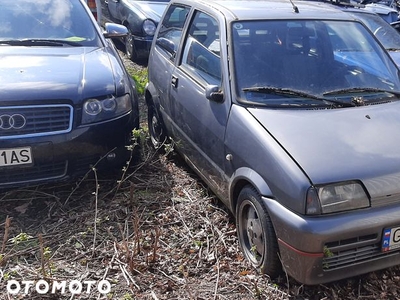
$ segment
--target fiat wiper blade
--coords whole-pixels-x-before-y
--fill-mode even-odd
[[[273,93],[271,94],[293,96],[302,97],[315,100],[324,102],[329,105],[333,105],[336,107],[349,107],[356,106],[352,103],[348,102],[344,102],[331,99],[329,99],[312,94],[311,94],[301,91],[289,89],[272,87],[249,87],[247,88],[243,88],[242,90],[246,92]]]
[[[271,93],[281,95],[296,96],[303,97],[320,100],[325,100],[325,99],[312,94],[309,94],[305,92],[301,91],[283,88],[269,87],[249,87],[241,89],[246,92],[248,91],[250,92]]]
[[[400,96],[400,91],[394,91],[381,89],[364,87],[355,87],[351,88],[339,89],[327,92],[323,94],[325,96],[342,94],[357,93],[388,93],[393,95]]]
[[[400,48],[396,47],[397,48],[386,48],[387,51],[392,52],[396,52],[400,51]]]
[[[0,40],[0,45],[22,46],[48,46],[61,47],[66,45],[71,46],[79,46],[80,44],[76,42],[63,40],[53,39],[19,39],[17,40]]]

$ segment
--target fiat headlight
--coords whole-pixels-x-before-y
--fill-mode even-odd
[[[132,109],[132,107],[129,94],[119,97],[110,96],[104,99],[98,99],[94,98],[88,99],[84,102],[82,112],[82,124],[86,124],[93,123],[115,118],[128,112]]]
[[[324,186],[313,187],[308,190],[306,208],[306,214],[310,215],[323,214],[345,211],[369,207],[370,205],[370,201],[363,187],[359,182],[352,181],[350,182],[346,182],[323,185]]]

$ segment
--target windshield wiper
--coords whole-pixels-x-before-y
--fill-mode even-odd
[[[80,46],[80,44],[76,42],[63,40],[53,39],[20,39],[18,40],[0,40],[0,45],[22,46],[50,46],[59,47],[67,45],[72,46]]]
[[[349,88],[333,90],[325,93],[323,94],[324,96],[341,94],[356,93],[377,93],[375,92],[382,93],[389,93],[398,96],[400,96],[400,91],[396,92],[397,91],[393,91],[375,88],[361,87],[352,87],[354,88]]]
[[[324,96],[333,95],[347,94],[358,93],[379,93],[383,94],[384,93],[393,95],[397,97],[400,97],[400,92],[384,90],[382,89],[364,87],[364,88],[360,87],[356,88],[352,88],[340,89],[327,92],[323,94]],[[379,102],[391,100],[387,97],[379,99],[369,100],[369,101],[362,96],[353,96],[351,100],[351,104],[352,103],[356,106],[362,106],[366,104],[366,99],[367,101],[368,102]]]
[[[396,47],[397,48],[391,47],[393,48],[386,48],[387,51],[394,52],[400,51],[400,48]]]
[[[344,102],[331,99],[328,99],[311,94],[301,91],[289,89],[272,87],[249,87],[247,88],[243,88],[242,91],[247,92],[272,93],[272,94],[281,95],[295,96],[307,98],[315,100],[324,102],[324,103],[333,105],[336,107],[351,107],[355,106],[354,103],[348,102]]]

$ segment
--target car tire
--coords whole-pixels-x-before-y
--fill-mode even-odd
[[[134,39],[132,34],[130,30],[128,30],[128,33],[126,37],[125,38],[125,47],[126,53],[129,59],[133,61],[137,60],[138,57],[137,52],[134,45]]]
[[[155,105],[149,105],[148,108],[148,127],[150,138],[152,145],[155,149],[159,149],[166,142],[167,138],[165,127],[154,106]]]
[[[239,243],[246,258],[260,273],[269,275],[272,278],[279,276],[281,274],[282,268],[278,253],[279,251],[276,235],[273,225],[266,208],[262,202],[259,193],[251,186],[245,186],[239,194],[236,212],[237,231]]]

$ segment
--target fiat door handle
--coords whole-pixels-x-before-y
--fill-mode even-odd
[[[172,78],[171,83],[173,87],[177,88],[178,84],[178,77],[177,77],[173,75],[172,74]]]

